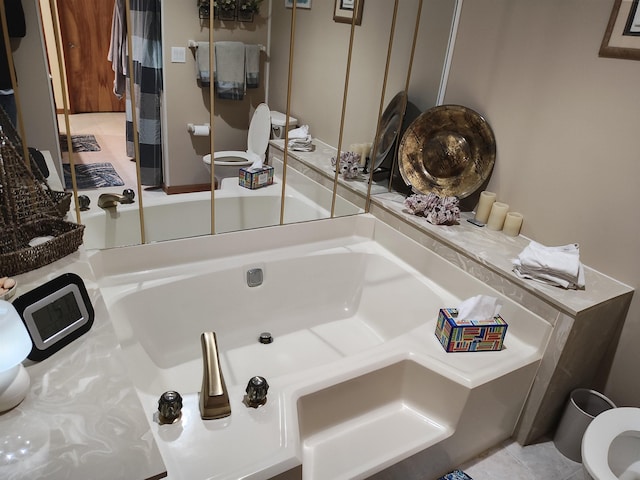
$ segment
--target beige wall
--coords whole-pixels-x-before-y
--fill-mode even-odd
[[[49,0],[40,0],[39,5],[42,18],[43,31],[45,42],[48,46],[46,50],[51,73],[52,86],[54,95],[55,105],[62,109],[63,103],[63,91],[58,59],[58,54],[55,41],[55,30],[53,21],[54,17],[57,21],[57,12],[55,18],[51,11],[51,6]],[[66,73],[63,69],[62,74],[66,82]],[[62,57],[65,53],[61,51]],[[58,31],[61,29],[58,24]]]
[[[291,112],[299,121],[310,125],[312,135],[337,147],[338,141],[350,29],[350,25],[333,22],[333,1],[317,1],[312,4],[312,9],[297,9],[296,30]],[[208,174],[201,161],[201,156],[209,151],[209,142],[207,137],[191,137],[186,130],[186,123],[207,123],[209,117],[208,92],[196,87],[194,57],[188,50],[187,64],[171,63],[171,47],[187,45],[188,40],[208,40],[208,27],[201,27],[195,3],[187,5],[166,1],[163,5],[166,119],[165,124],[165,160],[167,167],[165,182],[170,186],[208,183]],[[394,3],[387,0],[368,0],[365,6],[362,25],[356,28],[343,145],[374,141]],[[268,99],[270,108],[282,112],[286,110],[291,12],[281,0],[273,2],[263,2],[259,19],[251,24],[234,23],[216,24],[215,39],[261,43],[271,48],[263,55],[264,65],[263,72],[270,71]],[[435,104],[453,8],[453,0],[430,0],[423,9],[421,28],[412,75],[410,99],[423,110]],[[246,130],[255,106],[265,99],[265,90],[261,88],[255,91],[249,90],[247,98],[241,102],[218,100],[215,105],[215,150],[246,149]],[[390,65],[390,72],[383,107],[396,93],[404,88],[418,0],[404,0],[399,10]],[[267,30],[271,19],[271,37]]]
[[[26,23],[26,36],[19,41],[17,47],[13,53],[19,89],[20,105],[23,113],[27,142],[28,146],[50,151],[54,159],[60,157],[57,129],[57,120],[52,99],[52,90],[47,61],[43,54],[44,50],[44,40],[40,25],[39,0],[22,0]]]
[[[291,113],[301,124],[309,124],[312,135],[334,146],[338,145],[351,25],[333,21],[334,1],[316,1],[310,10],[297,9],[294,59],[292,82]],[[352,143],[372,142],[375,135],[392,22],[394,2],[386,0],[367,0],[364,6],[362,24],[355,29],[343,142],[343,149]],[[414,64],[412,69],[409,97],[421,110],[435,105],[454,4],[453,0],[429,0],[423,8]],[[291,9],[285,9],[282,1],[273,3],[273,28],[269,102],[272,109],[284,112],[286,108]],[[382,107],[405,86],[418,5],[418,0],[403,0],[398,11],[385,98]]]
[[[192,137],[187,130],[187,123],[201,124],[209,123],[209,90],[197,87],[194,50],[187,48],[187,63],[171,63],[171,47],[187,47],[189,40],[208,41],[209,37],[208,20],[202,26],[198,16],[197,1],[187,2],[168,1],[162,3],[163,32],[164,82],[163,102],[166,109],[166,117],[163,121],[165,172],[165,183],[171,187],[209,183],[210,177],[202,161],[202,156],[210,151],[208,137]],[[243,101],[215,100],[215,150],[246,150],[246,132],[255,107],[265,99],[264,80],[265,68],[261,69],[261,88],[247,90],[247,94]],[[268,1],[262,3],[260,15],[255,18],[253,23],[231,22],[214,22],[214,40],[228,40],[267,45],[268,39]],[[267,54],[262,53],[264,68]]]
[[[465,0],[446,99],[446,103],[459,103],[475,109],[484,115],[495,131],[498,152],[495,167],[488,189],[497,192],[499,199],[525,215],[523,234],[548,245],[579,242],[583,262],[635,288],[640,287],[639,214],[635,203],[640,175],[640,151],[638,144],[640,117],[640,61],[599,58],[598,51],[614,1],[593,0]],[[605,392],[618,404],[640,406],[640,384],[637,380],[637,369],[640,364],[640,295],[636,294],[619,343]],[[595,289],[598,285],[587,285],[586,289]]]

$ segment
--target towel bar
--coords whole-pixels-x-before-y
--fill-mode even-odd
[[[188,43],[188,47],[191,48],[198,48],[198,42],[193,40],[189,40]],[[266,47],[264,45],[260,44],[257,46],[259,46],[261,51],[266,51]]]

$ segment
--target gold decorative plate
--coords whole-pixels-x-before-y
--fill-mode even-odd
[[[406,95],[404,91],[401,91],[391,100],[385,109],[381,117],[379,130],[377,134],[372,152],[375,152],[375,158],[372,164],[375,171],[383,162],[396,141],[400,131],[402,124],[403,117],[406,106]]]
[[[444,105],[431,108],[420,115],[403,134],[399,149],[399,169],[402,177],[407,185],[411,185],[414,191],[425,194],[432,192],[442,196],[455,196],[459,198],[465,198],[477,190],[489,176],[494,166],[496,150],[494,134],[485,119],[476,112],[466,107],[455,105]]]

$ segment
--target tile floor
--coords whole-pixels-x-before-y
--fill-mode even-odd
[[[522,447],[516,442],[510,439],[461,466],[460,469],[476,480],[589,480],[589,477],[585,474],[581,463],[574,462],[563,455],[557,450],[551,440],[544,440],[539,443]]]
[[[121,188],[131,188],[135,189],[137,184],[135,163],[126,155],[125,136],[125,112],[105,112],[103,113],[88,113],[69,115],[69,121],[71,134],[93,134],[101,148],[100,152],[83,152],[75,153],[74,162],[83,164],[102,162],[111,162],[126,185]],[[63,114],[58,117],[60,133],[66,132],[66,126]],[[63,153],[63,163],[68,163],[67,153]]]

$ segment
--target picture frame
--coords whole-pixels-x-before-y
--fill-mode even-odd
[[[335,0],[334,11],[333,18],[335,22],[351,24],[355,15],[355,25],[361,25],[363,12],[364,0]],[[355,8],[357,11],[354,12]]]
[[[311,9],[311,0],[296,0],[296,8],[298,9],[302,8],[303,9]],[[285,7],[288,8],[293,8],[293,0],[285,0]]]
[[[615,0],[607,27],[599,52],[599,57],[640,60],[640,0]]]

